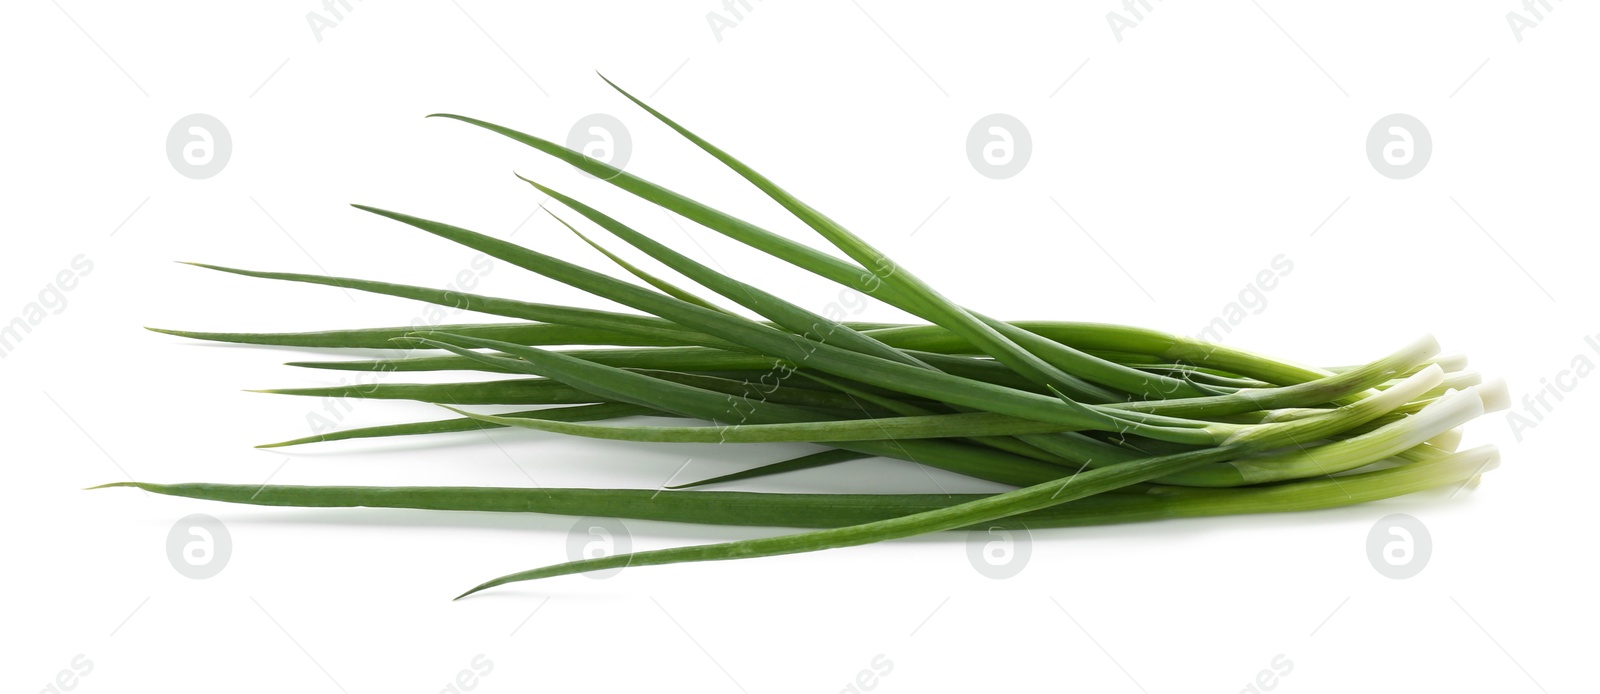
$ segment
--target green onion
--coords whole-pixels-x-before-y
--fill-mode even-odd
[[[439,404],[454,417],[343,430],[263,445],[285,447],[504,428],[663,446],[681,443],[816,443],[816,452],[659,490],[113,483],[160,494],[254,505],[525,512],[812,529],[800,534],[602,557],[510,573],[468,590],[616,567],[760,557],[852,546],[947,530],[983,527],[1061,527],[1219,515],[1304,511],[1354,504],[1470,482],[1499,463],[1490,445],[1456,453],[1464,423],[1508,405],[1503,382],[1486,381],[1427,336],[1366,364],[1320,368],[1141,328],[1099,323],[999,320],[954,302],[851,231],[714,145],[617,87],[623,96],[734,171],[844,255],[838,258],[541,138],[468,117],[436,114],[508,137],[743,244],[913,315],[927,324],[842,323],[698,262],[584,202],[526,178],[522,179],[596,231],[553,218],[622,272],[620,278],[458,226],[368,206],[355,206],[631,309],[634,313],[564,306],[363,279],[199,266],[236,275],[370,292],[499,316],[510,322],[277,333],[156,331],[185,338],[326,350],[405,349],[392,359],[290,361],[295,367],[354,371],[512,374],[518,378],[438,383],[386,383],[260,391],[296,396],[411,400]],[[988,495],[812,494],[682,490],[761,480],[796,471],[848,464],[875,456],[898,458],[1009,486],[1012,490]],[[705,290],[690,290],[621,256],[597,230]],[[529,405],[537,408],[491,415],[471,409],[483,405]]]
[[[182,485],[118,481],[102,487],[132,487],[172,496],[264,506],[393,508],[460,511],[531,512],[577,516],[600,516],[709,525],[826,528],[863,524],[984,499],[986,494],[812,494],[744,492],[658,492],[652,489],[581,489],[493,487],[370,487],[187,483]],[[1491,445],[1410,464],[1341,476],[1238,489],[1206,489],[1177,486],[1147,486],[1138,493],[1094,495],[1037,511],[985,522],[968,528],[1007,527],[1036,529],[1114,524],[1176,518],[1300,511],[1348,506],[1466,482],[1498,466],[1498,454]]]

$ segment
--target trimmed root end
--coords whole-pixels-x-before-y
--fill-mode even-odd
[[[1512,399],[1507,385],[1504,379],[1496,378],[1475,387],[1484,403],[1484,408],[1486,413],[1502,411],[1510,408],[1512,404]]]

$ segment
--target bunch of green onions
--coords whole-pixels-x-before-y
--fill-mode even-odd
[[[542,184],[522,179],[576,214],[723,300],[764,318],[756,321],[630,264],[562,221],[639,282],[626,281],[460,227],[366,206],[357,206],[641,312],[610,312],[358,279],[201,266],[245,276],[341,287],[501,316],[518,322],[295,333],[162,332],[204,340],[317,348],[411,348],[395,359],[294,363],[303,367],[365,371],[476,371],[528,378],[445,384],[381,384],[268,391],[298,395],[419,400],[448,406],[453,418],[331,432],[269,446],[513,427],[595,438],[665,444],[811,442],[827,450],[662,490],[114,483],[169,495],[270,506],[376,507],[545,513],[816,530],[768,538],[598,557],[504,575],[474,588],[619,567],[769,556],[859,545],[944,530],[1003,527],[1050,528],[1158,519],[1330,508],[1471,482],[1499,462],[1493,446],[1456,451],[1464,422],[1507,405],[1504,384],[1481,382],[1458,355],[1442,355],[1430,336],[1364,366],[1314,368],[1156,331],[1108,324],[1001,321],[953,303],[852,233],[732,157],[617,87],[623,95],[752,183],[842,252],[845,259],[813,249],[547,140],[470,118],[440,114],[509,137],[737,241],[914,315],[925,325],[842,323],[710,269],[610,216]],[[999,494],[808,494],[681,490],[876,457],[903,459],[1016,488]],[[535,409],[491,416],[462,409],[473,405],[529,405]],[[639,416],[692,419],[676,426],[643,426],[620,421]]]

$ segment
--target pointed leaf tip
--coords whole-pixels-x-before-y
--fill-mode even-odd
[[[502,579],[496,579],[479,584],[452,599],[452,601],[459,600],[500,584],[496,582]]]

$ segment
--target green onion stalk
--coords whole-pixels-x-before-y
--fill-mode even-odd
[[[1473,482],[1500,462],[1492,445],[1458,451],[1465,423],[1508,405],[1505,385],[1468,370],[1466,359],[1425,336],[1368,363],[1323,368],[1133,326],[1063,321],[1006,321],[956,303],[857,235],[719,148],[613,84],[619,93],[749,182],[844,257],[813,248],[550,141],[478,119],[436,114],[509,138],[724,236],[914,316],[915,323],[842,322],[820,314],[681,254],[638,228],[538,181],[518,177],[576,217],[551,216],[619,271],[612,274],[454,225],[360,204],[356,207],[623,306],[625,311],[598,310],[356,278],[199,266],[244,277],[327,286],[464,309],[500,318],[503,322],[278,333],[152,330],[189,339],[326,350],[406,348],[402,357],[295,361],[290,366],[319,370],[493,374],[495,379],[267,390],[277,395],[411,400],[439,404],[443,418],[341,430],[262,445],[284,447],[501,429],[526,430],[655,446],[689,443],[747,444],[758,462],[764,443],[810,443],[819,450],[660,490],[112,483],[172,496],[266,506],[369,507],[603,516],[712,525],[774,526],[806,530],[776,537],[615,555],[509,573],[468,590],[608,568],[761,557],[859,545],[949,530],[1000,527],[1052,528],[1194,517],[1306,511],[1361,503]],[[900,458],[1009,487],[998,494],[811,494],[782,491],[783,473],[853,464],[872,457]],[[600,238],[600,232],[662,268],[649,271]],[[736,483],[772,484],[768,491],[707,490]],[[529,407],[497,415],[478,411],[485,404]]]

